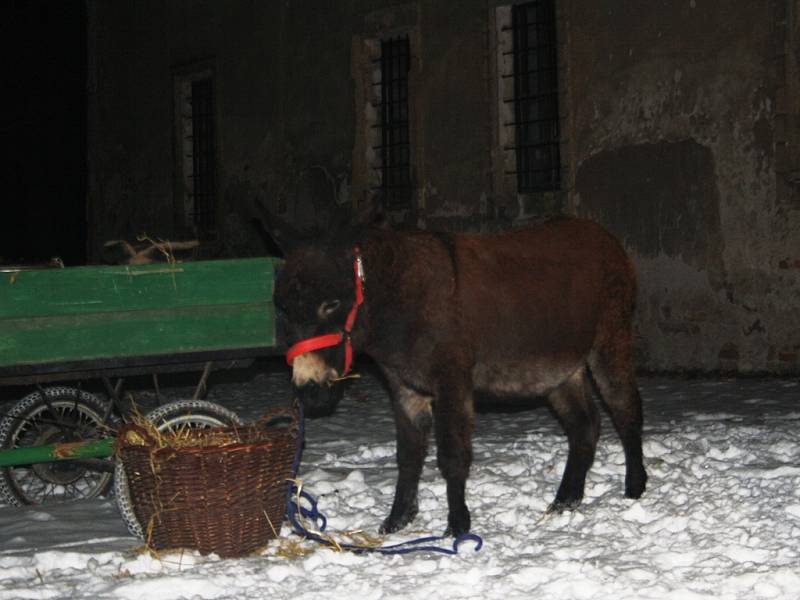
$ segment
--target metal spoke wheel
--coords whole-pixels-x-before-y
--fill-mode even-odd
[[[199,400],[179,400],[160,406],[147,414],[146,418],[153,422],[159,432],[175,432],[185,428],[202,428],[234,426],[243,424],[240,418],[232,411],[212,402]],[[118,508],[127,527],[131,534],[141,539],[145,538],[144,531],[135,514],[127,478],[122,461],[117,460],[114,476],[114,490]]]
[[[0,450],[84,441],[109,437],[118,424],[114,419],[105,420],[108,414],[108,404],[91,393],[74,388],[58,386],[29,394],[16,403],[0,421]],[[35,505],[96,497],[108,491],[112,480],[113,461],[77,460],[33,464],[0,468],[0,500],[11,505]]]

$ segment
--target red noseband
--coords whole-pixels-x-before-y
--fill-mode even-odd
[[[354,254],[355,301],[348,314],[343,332],[326,334],[305,339],[296,343],[289,348],[286,354],[286,361],[291,366],[297,356],[309,352],[338,345],[341,343],[345,343],[345,362],[343,376],[349,372],[352,364],[353,354],[351,339],[351,334],[356,318],[359,307],[363,304],[363,291],[364,273],[362,260],[359,247],[355,246]]]

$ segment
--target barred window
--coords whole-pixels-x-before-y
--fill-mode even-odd
[[[216,199],[216,164],[213,78],[207,70],[179,77],[177,81],[178,125],[180,157],[179,162],[182,180],[182,211],[184,225],[193,228],[199,236],[212,236],[215,227]]]
[[[192,82],[191,93],[192,118],[193,202],[193,220],[200,230],[207,231],[212,230],[214,225],[215,191],[215,156],[212,79],[208,78]]]
[[[377,149],[379,154],[380,186],[386,207],[390,209],[410,207],[412,195],[409,126],[409,36],[404,36],[382,41],[380,53],[380,80],[374,83],[380,88],[379,122],[375,124],[380,130],[380,145]]]
[[[560,188],[559,120],[558,103],[558,69],[555,12],[554,0],[536,0],[523,4],[513,5],[511,14],[513,72],[513,98],[506,100],[513,103],[514,125],[514,146],[516,157],[517,192],[552,191]]]

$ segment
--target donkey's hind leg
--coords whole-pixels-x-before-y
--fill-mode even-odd
[[[647,476],[643,463],[642,440],[642,430],[643,426],[642,405],[633,365],[630,340],[624,339],[615,345],[608,345],[592,352],[588,361],[593,379],[618,433],[622,442],[626,463],[625,496],[629,498],[639,498],[645,491]],[[621,331],[620,336],[626,337]]]
[[[621,439],[626,461],[625,495],[630,498],[639,498],[645,490],[647,478],[643,463],[642,442],[643,417],[641,400],[636,380],[633,352],[633,329],[632,324],[635,296],[635,277],[632,264],[628,262],[626,272],[609,272],[605,285],[606,303],[600,316],[595,342],[587,360],[592,377]]]
[[[558,418],[567,436],[569,448],[566,466],[555,500],[548,508],[548,512],[559,512],[565,509],[575,509],[583,499],[586,474],[593,461],[599,435],[600,424],[598,411],[588,391],[586,368],[582,367],[548,395],[548,399],[551,407]]]

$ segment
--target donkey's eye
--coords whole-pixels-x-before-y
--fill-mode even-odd
[[[333,313],[339,308],[341,303],[339,299],[331,299],[322,302],[318,309],[318,314],[321,318],[325,318],[329,316]]]

